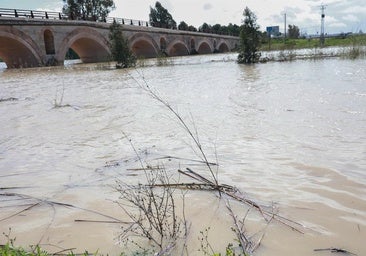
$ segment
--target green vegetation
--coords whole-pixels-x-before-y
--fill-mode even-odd
[[[80,59],[80,58],[76,52],[71,48],[70,47],[65,56],[66,61],[67,60]]]
[[[71,251],[69,251],[66,255],[61,252],[54,254],[55,253],[50,253],[44,250],[38,245],[34,246],[30,246],[28,250],[27,250],[22,247],[16,247],[13,242],[8,242],[4,245],[0,245],[0,255],[3,256],[47,256],[54,255],[73,256],[77,256],[75,255],[82,256],[88,256],[92,255],[96,256],[101,255],[97,253],[91,254],[87,251],[82,254],[75,254]],[[119,255],[123,256],[124,254]]]
[[[109,40],[110,38],[110,48],[113,60],[117,62],[116,67],[119,68],[126,68],[130,67],[135,66],[136,62],[136,58],[133,54],[129,48],[127,39],[123,36],[122,29],[121,25],[114,21],[110,27]]]
[[[150,22],[154,27],[158,27],[172,29],[177,29],[177,24],[172,17],[172,16],[168,11],[168,10],[163,7],[161,3],[157,1],[155,4],[155,8],[150,7],[150,12],[149,16]]]
[[[260,55],[258,52],[260,47],[261,39],[261,33],[257,24],[257,19],[255,14],[247,7],[246,7],[243,14],[244,15],[244,19],[240,34],[240,48],[238,58],[238,63],[244,64],[248,64],[258,62]]]
[[[268,43],[268,38],[266,39],[262,38],[262,44],[260,49],[263,51],[268,50],[290,50],[296,49],[315,48],[320,47],[320,42],[319,38],[308,38],[290,39],[286,39],[285,44],[283,38],[271,39],[271,45],[270,49]],[[358,45],[361,46],[366,46],[366,34],[360,34],[358,35],[350,35],[342,37],[332,38],[326,38],[324,47],[333,47],[337,46],[342,47]]]
[[[77,20],[103,21],[105,21],[108,15],[115,7],[113,0],[63,0],[64,4],[62,12],[70,18],[68,19]]]
[[[8,242],[4,245],[0,245],[0,255],[3,256],[49,256],[53,255],[72,256],[92,256],[90,255],[97,256],[104,256],[97,252],[92,254],[87,251],[81,254],[76,254],[70,250],[67,254],[60,252],[56,254],[48,252],[44,250],[38,245],[29,247],[29,250],[27,250],[22,247],[16,247],[12,244]],[[208,245],[201,245],[201,250],[203,253],[203,255],[212,256],[233,256],[241,254],[236,254],[232,244],[229,244],[227,247],[224,255],[220,253],[210,252]],[[154,254],[150,251],[141,249],[140,251],[135,251],[130,255],[138,256],[136,255],[143,256],[148,256]],[[128,254],[122,253],[118,256],[125,256]]]
[[[240,32],[240,28],[238,25],[230,23],[227,27],[219,24],[211,25],[204,23],[197,29],[197,28],[191,25],[188,25],[185,21],[181,21],[178,26],[172,16],[168,11],[168,10],[163,7],[161,3],[157,1],[155,4],[155,8],[150,7],[150,11],[149,18],[150,22],[153,27],[159,27],[163,28],[176,29],[184,31],[191,31],[195,32],[197,31],[205,33],[221,34],[228,35],[238,36]]]
[[[173,65],[173,62],[171,61],[170,60],[164,53],[162,53],[158,55],[156,59],[157,61],[157,66],[168,66]]]
[[[8,243],[7,244],[0,246],[0,255],[3,256],[45,256],[49,255],[48,253],[42,250],[39,246],[31,247],[31,249],[30,251],[26,251],[24,248],[20,247],[14,247],[12,244]]]
[[[205,33],[222,34],[226,35],[239,36],[240,32],[240,28],[238,25],[230,23],[226,26],[220,25],[221,24],[210,25],[206,23],[204,23],[199,27],[198,31]]]

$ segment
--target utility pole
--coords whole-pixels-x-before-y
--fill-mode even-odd
[[[284,44],[286,41],[286,32],[287,34],[286,20],[287,17],[285,16],[287,16],[285,11],[284,16]]]
[[[320,44],[323,48],[325,40],[325,34],[324,36],[325,31],[324,27],[325,17],[325,12],[324,12],[326,8],[326,7],[323,3],[321,6],[321,27],[320,40]]]

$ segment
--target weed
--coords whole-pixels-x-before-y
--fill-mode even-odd
[[[163,53],[161,55],[160,53],[156,59],[157,66],[165,66],[172,65],[172,63],[170,59]]]

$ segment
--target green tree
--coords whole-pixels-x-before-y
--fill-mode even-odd
[[[67,15],[71,19],[77,19],[97,21],[105,21],[108,15],[115,7],[114,0],[63,0],[64,4],[62,12]]]
[[[211,27],[212,33],[217,34],[221,34],[222,26],[220,24],[216,24]]]
[[[229,23],[228,27],[227,25],[228,34],[235,36],[239,36],[240,32],[240,26],[239,26],[236,24]]]
[[[113,60],[117,62],[116,67],[119,68],[126,68],[134,66],[136,62],[136,58],[135,57],[129,48],[128,42],[127,40],[123,35],[122,30],[122,26],[119,24],[114,20],[110,27],[109,37],[110,41],[110,48]]]
[[[183,21],[182,20],[178,26],[178,30],[188,31],[189,27],[188,24]]]
[[[288,34],[289,38],[294,39],[295,39],[299,38],[300,34],[300,31],[298,27],[294,25],[288,25]]]
[[[209,24],[205,23],[203,23],[203,25],[199,27],[199,32],[207,33],[211,33],[211,26]]]
[[[240,49],[238,57],[238,63],[242,63],[246,64],[258,62],[260,56],[259,49],[260,45],[261,33],[259,30],[259,25],[257,25],[257,19],[255,14],[247,7],[246,7],[243,14],[244,18],[243,25],[241,26],[240,37]]]
[[[155,4],[155,8],[150,7],[150,12],[149,16],[150,22],[154,27],[158,27],[172,29],[176,29],[177,25],[172,16],[168,11],[168,10],[163,7],[160,2],[157,1]]]
[[[188,31],[197,32],[197,28],[191,25],[188,27]]]

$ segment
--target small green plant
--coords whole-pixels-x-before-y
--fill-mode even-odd
[[[139,67],[143,67],[147,66],[146,58],[142,57],[144,56],[139,56],[136,61],[136,66]]]
[[[168,57],[163,53],[162,53],[158,55],[157,58],[157,66],[167,66],[172,64]]]
[[[75,255],[88,256],[92,255],[95,256],[102,256],[98,251],[92,254],[91,254],[87,251],[81,254],[74,254],[74,252],[69,250],[66,250],[56,253],[50,253],[44,250],[39,246],[41,245],[30,245],[28,250],[23,247],[19,246],[15,246],[15,244],[16,238],[12,238],[11,235],[11,230],[10,227],[8,233],[3,233],[6,239],[6,241],[5,245],[0,245],[0,256],[43,256],[56,255],[77,256]],[[67,251],[69,252],[67,254],[63,254],[62,252],[66,252]],[[120,256],[124,256],[123,252],[122,254],[121,252]]]
[[[235,251],[234,245],[231,243],[228,244],[225,250],[225,254],[223,254],[215,252],[213,248],[208,240],[208,234],[210,230],[210,226],[203,231],[200,231],[199,239],[200,243],[200,248],[198,251],[203,254],[201,255],[208,256],[240,256],[240,254],[237,254]],[[247,256],[245,253],[244,256]]]
[[[292,61],[296,59],[296,53],[292,50],[281,50],[278,55],[278,61]]]
[[[27,251],[24,248],[20,247],[16,247],[15,244],[16,238],[12,238],[11,235],[11,229],[9,228],[8,234],[4,233],[3,234],[7,241],[5,245],[0,245],[0,255],[3,256],[45,256],[49,255],[46,251],[42,250],[39,245],[34,246],[30,246],[31,250]]]

